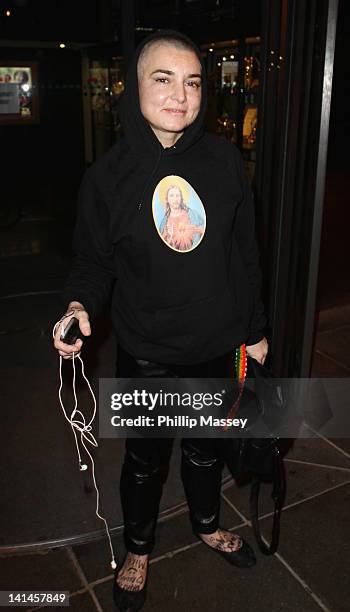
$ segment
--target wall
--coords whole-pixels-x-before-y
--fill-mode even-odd
[[[21,203],[25,208],[41,214],[61,214],[65,211],[69,211],[76,198],[76,190],[84,169],[84,155],[80,51],[53,49],[2,49],[2,61],[13,59],[38,61],[40,123],[36,125],[17,125],[1,126],[1,146],[3,153],[2,174],[1,180],[4,192],[10,193],[13,200]]]

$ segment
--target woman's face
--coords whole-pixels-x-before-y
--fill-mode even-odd
[[[167,200],[171,210],[173,211],[177,211],[181,208],[182,200],[182,195],[181,190],[177,187],[173,187],[168,190]]]
[[[194,122],[199,112],[201,103],[201,66],[195,52],[176,48],[168,44],[159,43],[152,46],[148,51],[139,68],[139,95],[141,112],[150,125],[158,139],[164,147],[172,146],[182,134],[186,128]]]

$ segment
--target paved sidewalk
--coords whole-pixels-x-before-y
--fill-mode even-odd
[[[225,610],[294,611],[299,609],[305,612],[317,610],[348,611],[349,591],[348,570],[349,552],[350,456],[341,440],[337,444],[317,439],[298,441],[286,458],[288,494],[282,517],[282,529],[279,551],[272,557],[265,557],[257,552],[258,564],[250,570],[240,570],[233,568],[204,545],[195,539],[190,530],[186,505],[181,505],[158,525],[156,546],[151,558],[148,597],[144,611],[213,610]],[[70,590],[70,610],[114,610],[111,594],[113,576],[108,566],[110,556],[107,541],[103,540],[87,544],[60,548],[39,553],[0,558],[1,588],[24,590]],[[230,482],[222,490],[221,521],[223,525],[242,535],[256,548],[249,520],[247,487],[239,488]],[[270,502],[267,491],[263,491],[262,522],[264,530],[270,527]],[[124,550],[120,534],[112,539],[120,561],[123,556]]]

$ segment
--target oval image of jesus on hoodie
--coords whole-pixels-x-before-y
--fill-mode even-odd
[[[153,219],[158,233],[161,238],[167,246],[176,251],[185,253],[191,251],[196,248],[204,237],[206,225],[206,216],[204,207],[197,193],[187,181],[179,176],[173,175],[169,175],[160,180],[154,192],[152,202]]]

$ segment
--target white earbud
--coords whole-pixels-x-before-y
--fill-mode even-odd
[[[88,466],[85,464],[80,464],[80,471],[84,471],[87,470]]]

